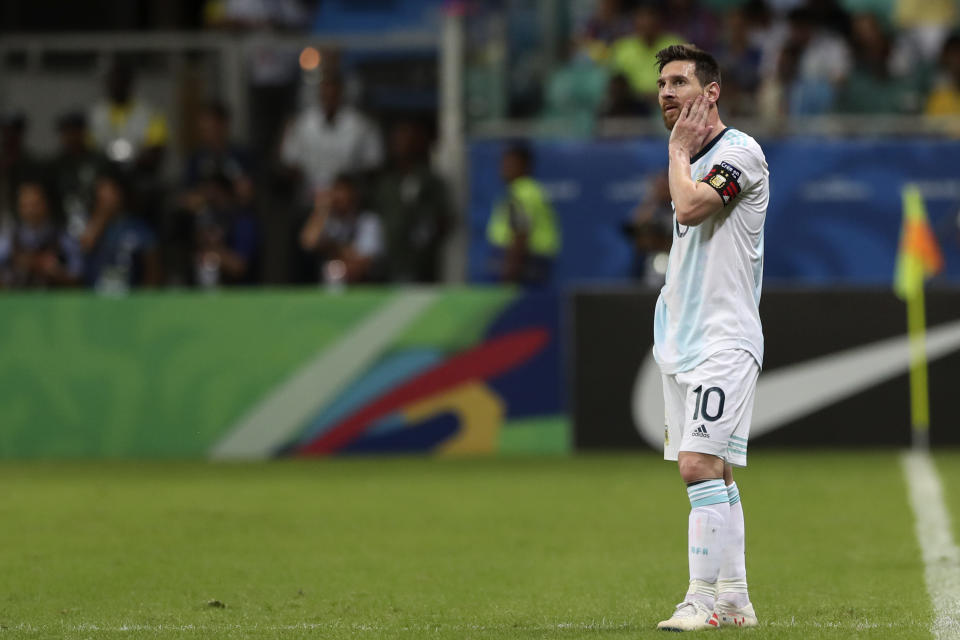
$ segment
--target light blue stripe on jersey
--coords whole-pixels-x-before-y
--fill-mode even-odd
[[[726,488],[722,479],[715,479],[702,482],[687,488],[689,499],[693,508],[704,506],[726,503],[729,499]]]

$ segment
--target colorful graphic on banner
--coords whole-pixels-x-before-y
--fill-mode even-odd
[[[0,331],[0,458],[137,457],[259,459],[280,456],[354,455],[369,453],[430,453],[440,455],[508,453],[561,453],[568,450],[569,428],[561,397],[558,295],[549,293],[529,295],[506,288],[424,290],[382,289],[326,295],[317,291],[197,294],[147,294],[108,300],[90,295],[6,296]]]
[[[395,451],[431,451],[446,455],[492,453],[498,450],[499,432],[510,419],[560,413],[560,356],[557,336],[559,312],[557,294],[531,294],[517,298],[492,320],[479,345],[446,355],[439,349],[409,348],[390,353],[342,393],[340,401],[316,415],[297,442],[284,450],[292,455],[303,456]]]

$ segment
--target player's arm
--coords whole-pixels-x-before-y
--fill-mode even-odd
[[[690,157],[702,147],[713,126],[706,123],[712,103],[705,96],[699,96],[682,107],[681,113],[671,133],[669,145],[669,165],[668,176],[670,192],[674,205],[678,223],[690,226],[696,226],[721,209],[725,202],[722,195],[707,183],[693,180],[690,169]]]
[[[684,151],[671,147],[670,152],[669,172],[670,190],[674,204],[678,223],[689,226],[697,226],[722,208],[724,203],[722,198],[717,191],[704,182],[694,181],[691,176],[690,167],[690,155]]]

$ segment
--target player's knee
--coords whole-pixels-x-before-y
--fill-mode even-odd
[[[681,476],[685,483],[689,483],[709,479],[714,479],[722,477],[723,473],[722,468],[722,460],[713,456],[698,454],[680,456],[678,463]]]

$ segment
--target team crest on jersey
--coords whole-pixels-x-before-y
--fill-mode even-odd
[[[739,194],[741,187],[739,182],[742,172],[732,165],[726,162],[722,162],[715,164],[708,174],[700,179],[714,189],[721,197],[725,206],[727,204]]]

